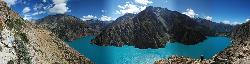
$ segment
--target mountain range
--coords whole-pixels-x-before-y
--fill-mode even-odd
[[[79,64],[92,64],[93,62],[70,47],[68,45],[65,41],[71,41],[77,38],[88,36],[97,36],[92,41],[92,43],[101,46],[121,46],[128,45],[143,49],[148,48],[161,48],[165,46],[169,42],[178,42],[187,45],[191,45],[196,44],[206,39],[207,36],[221,36],[221,35],[229,37],[233,39],[233,44],[224,50],[225,51],[220,52],[208,61],[214,61],[214,63],[231,63],[236,64],[249,62],[247,58],[250,58],[250,47],[249,49],[250,37],[249,31],[250,27],[250,21],[241,25],[232,25],[221,23],[216,23],[209,20],[204,19],[200,18],[191,18],[188,16],[176,11],[172,11],[165,8],[155,7],[149,6],[144,10],[137,14],[126,14],[118,18],[114,21],[102,21],[94,19],[90,20],[83,21],[75,16],[63,14],[50,15],[43,18],[39,19],[34,23],[27,21],[22,18],[18,14],[8,7],[6,3],[0,0],[0,42],[0,57],[4,60],[0,60],[0,63],[7,64],[32,64],[30,63],[38,64],[42,63],[49,64],[68,64],[72,63]],[[187,60],[182,57],[172,57],[176,60]],[[161,61],[164,62],[169,59]]]
[[[105,28],[103,30],[92,42],[97,45],[105,46],[109,45],[118,46],[128,45],[132,45],[138,48],[159,48],[164,47],[167,42],[175,42],[175,41],[179,42],[183,44],[190,45],[195,44],[202,41],[207,38],[205,37],[208,36],[214,36],[217,34],[215,33],[224,32],[228,32],[234,29],[234,26],[226,24],[217,23],[207,20],[200,18],[191,18],[188,16],[180,13],[176,11],[172,11],[165,8],[155,7],[149,6],[144,10],[137,14],[126,14],[122,16],[115,20],[115,21]],[[222,28],[224,29],[219,29]]]
[[[83,21],[80,19],[74,16],[63,14],[50,15],[40,19],[36,21],[36,24],[43,28],[47,29],[55,33],[60,39],[68,41],[71,41],[77,38],[79,38],[85,36],[90,36],[88,35],[96,36],[96,38],[92,40],[92,43],[98,45],[103,46],[107,46],[111,45],[114,46],[118,46],[129,45],[134,46],[137,48],[160,48],[164,47],[167,42],[178,42],[183,44],[190,45],[195,44],[202,41],[207,38],[205,37],[208,36],[215,36],[222,33],[224,34],[229,32],[235,28],[236,27],[228,24],[221,23],[217,23],[213,22],[212,21],[200,18],[191,18],[188,16],[178,12],[169,10],[166,8],[155,7],[149,6],[144,10],[137,14],[126,14],[118,18],[114,21],[102,21],[94,19]]]
[[[71,41],[77,38],[78,38],[85,36],[92,35],[96,35],[101,32],[100,31],[100,30],[110,23],[107,21],[91,20],[84,21],[74,16],[63,14],[57,14],[55,15],[50,15],[40,19],[36,20],[36,24],[43,28],[47,29],[55,33],[60,39],[68,41]]]

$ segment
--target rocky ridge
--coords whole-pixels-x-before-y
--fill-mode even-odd
[[[41,64],[43,63],[48,64],[52,64],[54,63],[59,64],[69,64],[74,63],[87,64],[91,64],[92,62],[88,59],[83,56],[78,52],[77,52],[71,48],[64,42],[57,37],[55,37],[55,34],[49,31],[42,28],[40,28],[33,24],[29,22],[22,19],[17,13],[12,11],[7,5],[6,3],[1,0],[0,1],[0,42],[1,40],[0,46],[0,50],[1,56],[0,54],[1,61],[0,59],[0,64]]]
[[[223,62],[237,64],[249,64],[250,62],[250,32],[249,34],[250,30],[250,21],[247,22],[243,24],[242,24],[236,28],[236,29],[231,32],[230,36],[233,40],[232,42],[233,44],[227,48],[226,49],[215,56],[214,60],[219,62]]]

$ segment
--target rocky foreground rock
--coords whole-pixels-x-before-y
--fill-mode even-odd
[[[60,39],[55,36],[55,34],[49,31],[42,28],[40,28],[33,24],[29,22],[22,19],[17,13],[12,11],[6,4],[6,3],[1,0],[0,1],[0,64],[91,64],[92,62],[88,59],[83,56],[78,52],[69,47],[67,44]]]
[[[160,60],[155,62],[155,64],[209,64],[215,62],[211,60],[206,60],[194,59],[181,56],[172,56],[166,59]]]

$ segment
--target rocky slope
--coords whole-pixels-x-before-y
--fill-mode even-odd
[[[0,64],[54,64],[52,63],[59,64],[72,64],[70,63],[88,64],[92,63],[91,61],[83,56],[82,56],[77,52],[71,48],[61,40],[59,38],[55,37],[54,33],[51,32],[47,30],[40,28],[35,25],[24,20],[16,13],[12,11],[9,7],[7,7],[6,3],[1,0],[0,1],[0,42],[1,40],[0,47]]]
[[[138,48],[157,48],[164,47],[167,42],[170,41],[177,41],[187,45],[194,44],[203,40],[206,39],[205,35],[212,35],[213,33],[208,28],[208,27],[201,25],[193,19],[187,16],[176,11],[171,11],[165,8],[155,7],[150,6],[145,9],[145,10],[141,12],[136,15],[131,14],[127,14],[119,18],[101,32],[92,42],[95,44],[104,46],[109,45],[119,46],[126,45],[133,45]]]
[[[160,60],[155,62],[154,64],[210,64],[214,62],[215,61],[210,60],[206,60],[194,59],[188,58],[181,56],[172,56],[166,59]]]
[[[223,51],[216,55],[215,59],[214,57],[215,61],[224,62],[236,64],[249,64],[250,62],[250,21],[248,21],[248,22],[241,25],[231,32],[231,37],[233,40],[233,44],[229,47]]]
[[[233,40],[234,38],[234,40],[239,42],[246,41],[250,41],[250,21],[247,22],[243,24],[242,24],[236,28],[236,29],[232,31],[230,35]]]

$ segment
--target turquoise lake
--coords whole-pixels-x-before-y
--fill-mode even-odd
[[[231,44],[231,42],[230,38],[224,37],[209,37],[205,40],[195,45],[185,45],[178,43],[166,43],[168,44],[164,47],[166,48],[152,49],[141,49],[135,48],[132,46],[114,47],[116,46],[99,46],[92,44],[90,44],[92,38],[93,40],[94,36],[88,36],[86,37],[80,38],[68,43],[71,47],[75,49],[83,55],[88,58],[92,61],[97,64],[152,64],[157,60],[161,60],[159,59],[170,57],[168,56],[175,55],[189,57],[199,59],[200,57],[200,55],[204,55],[205,58],[211,58],[217,53],[221,51]]]

